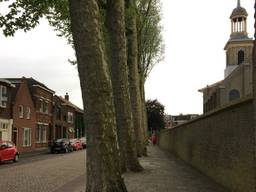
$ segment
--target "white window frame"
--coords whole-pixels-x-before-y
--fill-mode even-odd
[[[31,119],[31,111],[30,107],[26,107],[26,119]]]
[[[0,85],[0,106],[4,108],[8,107],[7,106],[8,97],[7,94],[7,87],[2,85]]]
[[[0,129],[4,130],[8,130],[9,126],[9,123],[0,122]]]
[[[44,101],[44,103],[43,112],[48,114],[49,110],[49,106],[47,101]]]
[[[46,124],[38,123],[36,129],[36,143],[47,143],[47,138],[46,140],[47,136],[47,127],[48,125]]]
[[[69,123],[73,123],[73,113],[72,112],[68,112],[68,120],[67,118],[68,122]]]
[[[19,117],[20,118],[24,118],[24,106],[23,105],[19,105],[18,109]]]
[[[43,102],[44,103],[42,99],[39,99],[40,106],[38,107],[40,107],[39,110],[41,112],[43,112],[43,107],[44,109],[43,104],[44,106]]]
[[[23,128],[23,147],[30,147],[31,145],[31,128]],[[26,132],[28,132],[29,135],[27,136],[29,136],[28,141],[27,145],[26,143],[26,140],[28,140],[24,137],[26,136]]]

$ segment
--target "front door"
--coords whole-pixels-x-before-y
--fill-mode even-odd
[[[17,147],[17,135],[18,137],[17,131],[18,133],[17,128],[14,128],[13,130],[12,137],[12,141]]]

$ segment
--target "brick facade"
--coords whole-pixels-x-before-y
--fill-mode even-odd
[[[36,131],[35,127],[36,119],[36,115],[34,105],[29,89],[28,84],[26,79],[21,79],[19,83],[16,82],[16,88],[12,91],[13,97],[13,108],[12,106],[13,115],[12,113],[13,119],[13,133],[12,140],[16,145],[20,153],[34,151],[36,147],[35,142],[35,135]]]
[[[46,149],[47,149],[54,139],[63,138],[68,138],[81,137],[85,135],[83,120],[83,111],[69,101],[68,94],[64,98],[54,95],[55,92],[50,89],[43,84],[31,78],[24,78],[12,78],[0,80],[0,89],[3,84],[5,88],[4,93],[5,107],[0,107],[0,126],[3,122],[8,125],[8,130],[3,130],[7,133],[3,135],[3,131],[0,127],[0,139],[4,136],[4,140],[12,140],[17,146],[20,153]]]
[[[54,96],[54,114],[53,121],[54,125],[53,126],[55,131],[54,132],[54,139],[65,138],[73,138],[76,136],[75,133],[75,116],[76,108],[78,108],[68,101],[68,97],[67,96],[65,100],[64,98],[58,96]]]

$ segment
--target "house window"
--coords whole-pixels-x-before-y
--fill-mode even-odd
[[[56,118],[57,120],[61,120],[61,109],[62,108],[58,107],[56,109]]]
[[[19,108],[19,118],[23,118],[24,114],[24,110],[22,105],[20,105]]]
[[[230,91],[229,94],[229,101],[232,101],[240,98],[240,92],[238,90],[234,89]]]
[[[31,129],[29,128],[24,128],[23,131],[23,146],[26,147],[31,146]]]
[[[44,113],[48,113],[48,102],[43,102],[43,111]]]
[[[0,129],[2,129],[7,130],[8,128],[8,123],[0,123]]]
[[[31,117],[31,112],[30,107],[26,107],[26,119],[30,119]]]
[[[242,64],[244,61],[244,51],[240,50],[238,53],[238,65]]]
[[[48,113],[49,109],[48,111],[48,106],[49,106],[47,101],[45,101],[41,99],[39,101],[39,107],[40,107],[39,111],[43,113]]]
[[[43,112],[43,100],[40,99],[39,102],[39,108],[40,106],[39,111],[42,112]]]
[[[73,113],[72,112],[68,112],[68,121],[69,123],[73,123]]]
[[[42,124],[38,124],[37,126],[36,135],[36,139],[37,143],[46,143],[46,130],[47,126]]]
[[[0,106],[6,108],[7,104],[8,97],[7,96],[7,87],[6,86],[2,86],[1,84],[0,89]]]

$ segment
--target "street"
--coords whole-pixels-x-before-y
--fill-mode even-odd
[[[85,180],[85,154],[86,150],[82,150],[71,153],[65,154],[45,154],[37,156],[31,157],[21,158],[18,163],[5,163],[0,166],[0,191],[3,192],[56,192],[60,191],[65,192],[78,192],[82,191],[84,185],[83,184]]]
[[[83,192],[85,188],[85,158],[86,150],[85,150],[64,154],[44,154],[36,156],[23,158],[21,158],[19,163],[5,163],[0,166],[0,192]],[[148,156],[139,159],[145,170],[140,173],[136,173],[128,172],[124,174],[125,183],[129,192],[139,192],[143,191],[152,192],[199,192],[226,192],[226,190],[211,180],[172,155],[166,153],[156,146],[148,146]]]

